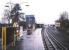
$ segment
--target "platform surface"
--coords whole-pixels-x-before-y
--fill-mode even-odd
[[[31,35],[27,35],[27,32],[24,32],[22,37],[20,41],[16,42],[16,45],[13,50],[39,50],[44,50],[44,47],[41,35],[41,29],[36,29]],[[12,49],[13,48],[9,49],[10,50],[12,50]]]

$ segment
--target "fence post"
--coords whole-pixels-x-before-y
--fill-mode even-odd
[[[2,50],[6,50],[6,27],[2,27]]]

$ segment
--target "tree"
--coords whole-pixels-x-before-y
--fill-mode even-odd
[[[19,21],[19,17],[20,13],[19,10],[21,10],[21,8],[19,4],[15,4],[14,8],[11,10],[11,14],[10,18],[11,18],[13,22],[11,23],[18,22]]]
[[[60,19],[58,20],[68,20],[68,12],[64,11],[66,12],[64,12],[60,15]]]

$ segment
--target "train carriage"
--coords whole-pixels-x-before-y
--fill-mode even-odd
[[[26,15],[26,23],[27,29],[27,33],[30,34],[32,33],[35,27],[35,19],[34,15]]]

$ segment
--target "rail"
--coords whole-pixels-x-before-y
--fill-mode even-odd
[[[47,50],[68,50],[65,46],[52,35],[50,33],[47,29],[46,31],[46,27],[42,33],[42,35],[44,43],[45,48],[47,48]]]

